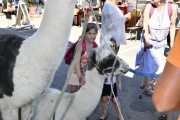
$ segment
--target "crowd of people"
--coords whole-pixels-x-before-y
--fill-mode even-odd
[[[19,2],[22,0],[0,0],[0,14],[2,17],[4,13],[5,16],[7,21],[7,28],[10,28],[8,29],[12,28],[12,15],[15,15],[16,17],[17,14]],[[34,0],[34,2],[36,6],[40,5],[44,5],[45,4],[45,0]],[[26,25],[26,21],[25,21],[21,23],[24,25]],[[22,21],[23,16],[22,14],[21,19]],[[10,7],[12,10],[9,10]],[[19,25],[21,25],[20,23]]]
[[[162,62],[161,62],[164,55],[165,48],[168,43],[174,41],[175,37],[177,14],[177,5],[168,3],[166,0],[153,0],[152,2],[147,4],[144,9],[142,16],[143,22],[143,27],[140,41],[141,45],[137,53],[136,65],[138,66],[140,71],[147,73],[152,73],[152,74],[157,72]],[[180,37],[180,32],[178,32],[175,42],[168,56],[167,62],[163,72],[159,79],[144,77],[142,88],[143,86],[143,93],[146,95],[153,96],[153,102],[155,106],[159,112],[168,112],[165,119],[172,120],[172,116],[171,112],[175,110],[180,110],[179,106],[180,99],[179,101],[180,96],[178,93],[179,88],[177,83],[180,82],[178,77],[180,74],[179,72],[180,68],[179,62],[180,58],[179,52],[180,52],[178,36]],[[100,3],[102,11],[102,23],[101,28],[102,34],[100,38],[100,42],[104,41],[103,40],[103,36],[108,35],[112,35],[111,41],[114,45],[110,48],[117,54],[120,49],[120,45],[126,45],[125,26],[125,22],[131,18],[131,14],[127,14],[123,15],[121,11],[117,6],[120,1],[118,0],[101,0]],[[120,120],[124,120],[123,116],[120,109],[118,109],[118,105],[120,108],[120,102],[117,97],[117,87],[120,92],[121,88],[121,75],[110,77],[112,76],[108,76],[105,80],[101,98],[102,113],[99,119],[103,120],[107,118],[106,109],[108,104],[108,100],[111,100],[117,113],[118,119]],[[84,68],[87,64],[82,64],[81,58],[85,55],[77,57],[78,58],[73,76],[77,77],[71,77],[70,82],[71,87],[71,92],[77,92],[80,86],[86,84],[84,77],[85,73]],[[84,39],[85,41],[88,37],[91,42],[86,42],[86,46],[87,45],[91,44],[91,46],[87,51],[93,48],[92,43],[95,39],[97,34],[97,30],[93,30],[95,35],[86,36],[89,31],[87,31]],[[73,87],[72,80],[74,83],[76,79],[76,86],[74,90]],[[113,91],[111,91],[111,80],[113,85]],[[167,38],[169,32],[169,41],[167,44]],[[88,58],[88,54],[84,54],[87,56],[86,63]],[[111,95],[115,92],[115,96]],[[154,85],[156,86],[154,92]]]

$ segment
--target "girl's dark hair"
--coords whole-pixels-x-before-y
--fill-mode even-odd
[[[107,0],[101,0],[102,4],[101,9],[101,11],[103,7],[106,1]]]
[[[104,3],[107,1],[105,0],[100,0]]]
[[[115,52],[117,55],[118,49],[118,47],[116,41],[112,36],[110,40],[110,41],[115,43]]]
[[[91,29],[95,29],[95,32],[98,33],[98,29],[96,24],[94,23],[89,23],[87,24],[86,33],[90,31]]]

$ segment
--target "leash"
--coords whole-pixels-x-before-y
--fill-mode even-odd
[[[48,120],[52,120],[51,119],[53,116],[63,96],[67,87],[70,76],[72,73],[74,69],[78,54],[80,54],[80,50],[82,49],[82,41],[84,38],[87,25],[88,17],[89,19],[90,14],[85,14],[85,18],[84,25],[82,33],[80,42],[77,44],[78,48],[76,53],[75,51],[75,57],[71,63],[67,76],[67,78],[64,85],[61,93],[58,97],[56,101],[55,106],[54,105],[53,109],[50,114],[48,118]],[[92,12],[94,19],[95,17],[96,24],[98,28],[98,29],[102,35],[102,33],[101,30],[98,24],[96,23],[98,23],[96,18],[95,15],[95,14],[92,7],[92,0],[89,0],[90,6],[90,8]],[[111,51],[112,51],[112,54],[116,56],[116,61],[117,59],[122,62],[112,50],[110,47],[105,40],[104,36],[103,35],[103,40],[104,40],[107,46],[110,50]]]
[[[121,114],[122,119],[123,117],[120,109],[120,105],[119,107],[120,104],[118,104],[116,97],[114,93],[113,86],[113,77],[114,75],[112,73],[111,82],[111,91],[113,95],[118,108],[118,110]]]
[[[18,110],[18,120],[22,120],[21,112],[22,110],[20,107]]]
[[[160,74],[153,73],[140,71],[138,70],[134,70],[130,68],[129,67],[129,72],[131,72],[139,76],[150,78],[159,78],[160,76]]]
[[[144,48],[144,56],[143,60],[144,58],[143,66],[143,70],[142,71],[136,70],[132,70],[134,69],[129,68],[129,72],[131,72],[139,76],[145,77],[148,78],[154,78],[152,79],[157,78],[161,77],[160,76],[160,74],[152,73],[148,72],[144,72],[145,56],[146,56],[146,49],[149,49],[145,47]],[[151,46],[154,47],[162,47],[160,46]]]
[[[86,29],[87,27],[87,22],[90,15],[88,14],[86,14],[85,17],[84,25],[83,30],[81,35],[81,39],[79,43],[77,44],[77,48],[78,48],[76,52],[75,53],[75,57],[71,63],[71,64],[68,71],[66,80],[60,95],[58,97],[52,110],[48,118],[48,120],[52,120],[50,119],[53,118],[53,114],[54,115],[57,108],[60,102],[61,101],[67,87],[70,77],[70,76],[72,73],[74,69],[77,59],[78,54],[80,54],[80,52],[82,49],[82,42],[84,38]]]

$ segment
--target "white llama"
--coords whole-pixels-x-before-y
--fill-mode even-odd
[[[55,120],[83,120],[91,114],[97,105],[100,99],[104,82],[105,76],[111,74],[113,67],[114,61],[116,62],[114,68],[114,75],[121,73],[121,74],[125,74],[128,70],[128,66],[123,60],[119,61],[115,61],[115,57],[109,49],[104,45],[103,45],[98,48],[92,50],[89,56],[89,62],[88,62],[86,74],[85,73],[86,84],[80,88],[80,90],[75,93],[71,94],[72,93],[65,93],[56,111],[55,116]],[[36,102],[34,116],[33,120],[47,120],[55,104],[57,98],[60,94],[62,92],[56,89],[49,89],[44,93],[40,97]],[[106,42],[110,45],[113,45],[111,41]]]
[[[7,35],[0,35],[0,96],[0,107],[2,114],[3,120],[18,120],[18,113],[17,115],[18,108],[23,106],[29,108],[27,111],[31,112],[31,102],[48,88],[51,83],[54,76],[55,72],[60,64],[64,55],[67,46],[71,28],[73,20],[73,14],[76,0],[47,0],[45,7],[45,12],[40,26],[36,33],[32,36],[24,40],[20,37],[13,35],[5,34]],[[31,119],[31,115],[29,114],[25,120]]]

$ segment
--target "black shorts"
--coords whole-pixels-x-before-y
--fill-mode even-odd
[[[4,12],[6,16],[6,19],[12,19],[12,15],[11,17],[12,13],[10,12]]]
[[[170,37],[170,33],[168,33],[167,40],[167,44],[169,47],[170,48],[171,47],[170,42],[171,44]]]
[[[106,85],[108,84],[104,84],[102,91],[102,96],[100,97],[107,96],[111,96],[111,85],[110,84]],[[113,88],[114,94],[116,98],[117,96],[117,88],[116,83],[114,83]],[[113,94],[112,97],[113,98],[114,98]]]
[[[0,3],[0,7],[2,7],[2,3]]]

